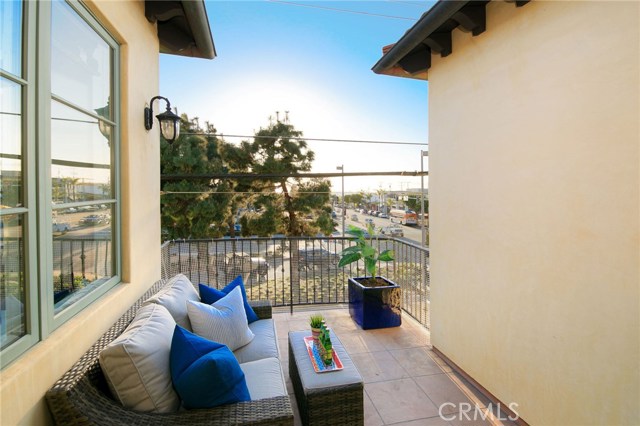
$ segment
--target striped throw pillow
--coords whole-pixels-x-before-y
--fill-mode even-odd
[[[207,339],[226,345],[233,351],[247,344],[253,340],[254,334],[249,328],[241,292],[240,288],[238,286],[227,295],[211,305],[193,301],[187,301],[187,309],[190,322],[194,333]]]

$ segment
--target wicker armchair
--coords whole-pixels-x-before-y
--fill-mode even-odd
[[[144,413],[128,410],[112,397],[98,361],[98,356],[101,350],[123,332],[145,300],[154,294],[166,284],[167,280],[161,280],[154,284],[72,367],[53,386],[46,394],[48,406],[56,423],[62,425],[101,425],[110,426],[115,424],[132,425],[293,425],[293,412],[289,397],[280,397],[230,404],[210,409],[186,410],[166,414]],[[271,304],[267,301],[250,302],[258,317],[262,319],[271,318]]]

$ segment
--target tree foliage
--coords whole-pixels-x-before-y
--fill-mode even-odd
[[[410,195],[405,202],[407,208],[416,212],[419,213],[421,212],[421,207],[422,199],[420,195]],[[429,197],[425,196],[424,201],[424,209],[425,213],[428,212],[428,198]]]
[[[223,236],[227,229],[223,225],[231,212],[230,207],[232,183],[226,180],[182,180],[176,181],[161,182],[161,223],[163,231],[163,238],[169,239],[190,238],[211,238]],[[207,123],[205,130],[200,127],[196,120],[190,121],[186,114],[182,114],[181,136],[171,144],[161,139],[161,175],[184,174],[206,174],[221,173],[226,170],[220,152],[220,147],[225,142],[214,136],[216,129]]]
[[[346,194],[345,197],[345,202],[353,204],[354,206],[358,206],[361,205],[364,199],[364,194],[362,193],[355,193],[353,194]]]
[[[296,177],[266,177],[251,183],[251,191],[257,194],[250,197],[247,204],[253,208],[241,218],[243,234],[252,235],[270,235],[276,233],[283,233],[289,235],[314,235],[318,233],[330,234],[335,227],[331,218],[330,193],[330,181],[315,179],[305,181]],[[257,131],[252,142],[244,141],[239,149],[250,154],[234,165],[240,169],[263,175],[281,174],[287,176],[310,171],[315,154],[308,147],[306,141],[302,140],[302,132],[295,129],[293,125],[279,121]]]
[[[308,180],[292,177],[275,178],[266,177],[262,179],[240,178],[169,181],[161,183],[161,219],[164,238],[172,239],[187,238],[213,238],[225,235],[236,236],[235,226],[240,223],[242,236],[256,235],[265,236],[281,233],[289,235],[314,235],[318,233],[331,234],[335,225],[331,217],[330,192],[330,181],[316,179]],[[216,129],[207,122],[202,130],[196,118],[191,120],[183,113],[180,137],[171,144],[161,140],[161,175],[179,174],[192,175],[238,173],[291,175],[310,171],[315,155],[301,138],[303,133],[289,124],[278,121],[257,132],[252,141],[244,141],[237,145],[227,143],[216,136]]]

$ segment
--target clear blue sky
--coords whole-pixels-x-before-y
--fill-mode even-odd
[[[160,55],[160,95],[167,96],[178,111],[211,123],[223,134],[251,135],[269,123],[268,117],[289,111],[290,122],[308,138],[317,138],[427,142],[427,82],[416,80],[377,75],[370,70],[382,54],[382,47],[397,41],[434,2],[409,1],[336,1],[306,2],[301,0],[296,2],[254,1],[214,1],[205,3],[218,56],[212,61],[167,55]],[[377,145],[325,142],[308,142],[316,156],[313,172],[333,172],[343,163],[346,172],[420,170],[420,146]],[[345,191],[392,189],[421,186],[419,178],[368,177],[345,180]],[[341,192],[341,181],[337,178],[332,180],[334,192]],[[371,15],[334,11],[326,8],[363,12]],[[411,18],[407,20],[376,16],[372,14]],[[227,141],[236,143],[239,139],[228,137]]]

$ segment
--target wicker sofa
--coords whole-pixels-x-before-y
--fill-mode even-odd
[[[46,394],[46,399],[55,423],[63,425],[161,425],[194,425],[293,425],[293,414],[291,402],[288,396],[282,396],[225,405],[209,409],[183,410],[171,413],[145,413],[133,411],[125,408],[112,396],[100,366],[98,357],[101,350],[121,334],[133,319],[143,302],[155,294],[166,285],[167,280],[160,280],[153,285],[53,386]],[[268,301],[250,302],[259,319],[271,319],[271,306]]]

